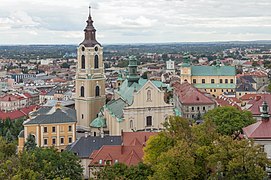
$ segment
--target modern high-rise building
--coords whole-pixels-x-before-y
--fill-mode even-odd
[[[86,28],[84,29],[85,37],[82,43],[78,46],[77,51],[77,60],[78,58],[76,77],[76,86],[75,107],[77,114],[77,131],[90,131],[89,124],[96,118],[98,113],[105,103],[105,77],[104,73],[103,52],[103,48],[100,43],[96,39],[96,30],[93,25],[93,22],[90,11],[89,15]]]

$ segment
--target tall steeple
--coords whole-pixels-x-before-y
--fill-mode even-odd
[[[104,72],[103,51],[103,47],[97,41],[95,35],[96,31],[93,25],[93,22],[90,11],[90,6],[89,9],[89,14],[86,27],[84,31],[85,35],[84,41],[81,43],[77,49],[78,60],[75,83],[76,81],[76,86],[75,107],[77,115],[77,127],[78,131],[89,131],[90,127],[89,125],[97,116],[101,109],[105,103],[105,76]]]
[[[79,45],[83,44],[86,47],[93,47],[98,44],[99,45],[101,46],[99,42],[96,39],[96,30],[93,25],[93,21],[91,15],[91,8],[89,5],[89,14],[88,18],[86,22],[87,22],[87,25],[85,29],[84,28],[85,33],[85,37],[83,42]]]

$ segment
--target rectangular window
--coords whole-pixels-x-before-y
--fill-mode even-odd
[[[234,83],[233,79],[230,79],[230,83],[233,84]]]
[[[192,107],[191,110],[194,111],[194,107]]]
[[[147,116],[146,119],[146,125],[147,127],[152,126],[152,116]]]
[[[193,83],[196,84],[196,79],[193,79]]]
[[[60,140],[60,144],[64,144],[64,137],[61,137]]]
[[[84,119],[84,115],[82,113],[81,117],[82,115],[82,119]]]
[[[68,129],[68,131],[72,131],[72,126],[69,126]]]
[[[203,106],[203,110],[205,111],[205,106]]]
[[[52,131],[53,133],[56,132],[56,128],[54,127],[52,127]]]
[[[198,112],[200,109],[200,107],[197,107]]]
[[[47,133],[47,127],[43,127],[43,132],[46,133]]]
[[[202,83],[204,84],[205,83],[205,79],[202,79]]]
[[[56,143],[56,138],[52,138],[52,144],[55,145]]]
[[[225,79],[225,83],[227,84],[228,83],[228,79]]]
[[[216,89],[214,89],[214,92],[216,92]]]
[[[211,83],[214,84],[215,82],[215,80],[213,79],[211,79]]]
[[[44,145],[48,145],[48,139],[44,139],[43,142],[44,140]]]
[[[212,89],[210,89],[210,92],[212,92]]]
[[[70,142],[68,143],[72,143],[72,137],[69,137],[68,141]]]
[[[223,82],[223,80],[221,78],[220,81],[221,85]]]

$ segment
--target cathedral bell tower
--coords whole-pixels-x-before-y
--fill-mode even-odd
[[[93,22],[90,11],[90,6],[89,9],[89,15],[86,28],[84,29],[85,37],[82,43],[78,46],[77,51],[77,56],[78,64],[77,62],[76,81],[76,86],[75,107],[77,115],[77,131],[90,131],[90,124],[97,116],[100,110],[105,103],[105,77],[104,73],[103,52],[103,48],[100,43],[96,39],[96,31],[93,25]]]

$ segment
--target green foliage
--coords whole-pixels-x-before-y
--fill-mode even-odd
[[[239,134],[243,127],[245,127],[256,122],[253,118],[251,112],[238,110],[237,108],[229,106],[225,106],[227,107],[219,107],[209,111],[203,117],[205,121],[209,120],[213,122],[217,127],[217,131],[223,135],[228,135]]]
[[[0,136],[0,162],[1,162],[16,154],[16,149],[17,147],[15,143],[8,143],[4,138]]]
[[[22,124],[24,120],[25,119],[19,119],[11,121],[10,119],[5,119],[7,120],[0,120],[0,136],[4,136],[3,137],[8,139],[8,141],[13,141],[17,140],[19,134],[22,129],[23,131],[23,126]]]
[[[266,153],[264,153],[259,145],[255,145],[252,141],[244,140],[246,139],[240,140],[234,140],[230,137],[225,136],[221,136],[213,143],[212,147],[213,153],[208,157],[210,166],[213,170],[212,175],[216,179],[246,179],[251,180],[258,179],[262,179],[266,176],[266,172],[264,171],[264,167],[269,163],[266,157]]]
[[[178,117],[171,117],[165,125],[166,130],[156,136],[154,136],[147,141],[147,145],[144,149],[144,163],[150,165],[154,173],[149,175],[149,179],[192,179],[194,180],[209,179],[262,179],[268,175],[265,171],[266,166],[269,165],[266,155],[259,146],[255,145],[252,141],[245,140],[234,140],[231,136],[221,135],[217,129],[218,126],[208,118],[202,125],[191,126],[189,121],[186,119]],[[249,116],[245,111],[243,117]]]
[[[83,170],[80,164],[80,160],[73,153],[65,151],[63,152],[57,152],[57,150],[52,148],[43,149],[38,147],[29,151],[24,151],[16,155],[16,144],[9,143],[2,138],[0,138],[0,180],[9,179],[17,180],[26,179],[34,180],[39,179],[81,179]]]
[[[96,173],[97,180],[98,179],[109,179],[114,180],[118,179],[135,180],[143,180],[147,179],[150,174],[152,174],[152,170],[151,170],[150,166],[140,163],[138,165],[129,167],[126,165],[121,163],[117,163],[112,166],[106,166],[102,169]]]
[[[70,68],[70,65],[68,63],[64,62],[64,63],[60,65],[62,69],[63,68]]]
[[[29,134],[24,145],[24,150],[29,151],[34,150],[36,147],[35,137],[31,134]]]
[[[166,151],[173,147],[175,143],[173,138],[168,137],[166,133],[165,132],[161,132],[163,133],[159,133],[157,136],[152,136],[149,138],[147,146],[144,149],[145,152],[144,157],[144,162],[147,164],[153,164],[157,163],[158,158],[161,154],[161,153]]]
[[[188,143],[184,141],[179,140],[175,146],[167,151],[161,153],[157,160],[157,163],[153,164],[153,169],[155,169],[154,173],[151,179],[188,179],[186,180],[191,179],[196,175],[195,171],[194,160],[193,155]]]

